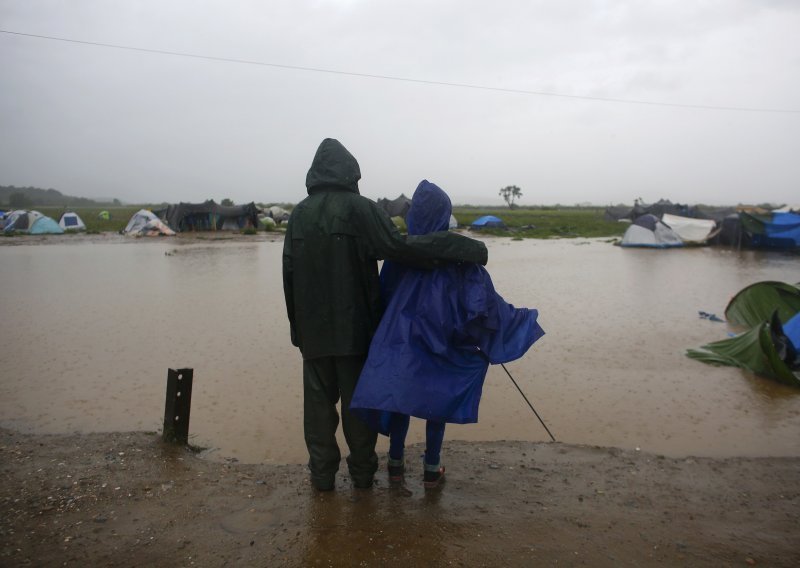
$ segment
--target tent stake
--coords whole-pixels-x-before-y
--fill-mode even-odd
[[[530,408],[536,416],[551,438],[554,443],[556,440],[553,435],[531,403],[521,389],[508,370],[502,362],[500,365],[504,370],[524,399]]]

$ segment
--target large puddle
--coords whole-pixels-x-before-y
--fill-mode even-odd
[[[168,368],[192,367],[194,372],[190,431],[193,443],[215,449],[209,455],[249,462],[302,462],[307,459],[302,434],[301,359],[290,343],[282,291],[280,242],[186,243],[172,240],[127,243],[95,243],[0,246],[2,348],[0,354],[0,425],[44,434],[86,431],[161,430]],[[727,336],[728,325],[697,318],[699,309],[722,316],[729,298],[744,286],[760,280],[800,281],[798,256],[717,248],[674,250],[627,250],[596,240],[518,241],[488,238],[489,268],[498,291],[511,303],[540,309],[540,322],[548,334],[522,359],[506,366],[560,442],[633,448],[673,456],[800,456],[800,391],[733,368],[712,367],[684,357],[685,350]],[[494,366],[488,372],[478,425],[449,425],[445,440],[548,440],[548,436],[502,369]],[[422,421],[413,420],[408,442],[423,441]]]

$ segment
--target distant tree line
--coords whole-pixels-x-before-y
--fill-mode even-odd
[[[100,205],[122,205],[117,198],[110,202],[100,202],[86,198],[65,195],[54,189],[44,189],[33,187],[16,187],[12,186],[0,186],[0,205],[15,209],[23,209],[38,206],[57,206],[88,207]]]

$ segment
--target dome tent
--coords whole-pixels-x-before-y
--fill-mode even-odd
[[[60,234],[64,232],[55,220],[37,211],[31,210],[17,210],[10,213],[7,217],[3,231],[7,233],[14,232],[32,234]]]
[[[625,232],[620,246],[627,247],[668,248],[685,246],[680,237],[673,230],[663,223],[655,216],[651,214],[646,214],[637,218]]]
[[[122,233],[131,236],[159,236],[163,235],[170,236],[176,235],[170,228],[153,213],[145,209],[141,209],[132,216]]]
[[[86,226],[78,214],[74,212],[64,212],[62,215],[58,223],[61,228],[65,231],[86,231]]]

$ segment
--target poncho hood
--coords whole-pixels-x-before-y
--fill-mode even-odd
[[[448,230],[452,207],[449,197],[440,187],[426,180],[421,180],[412,198],[412,203],[406,218],[407,227],[409,235],[422,235],[433,232]]]
[[[334,187],[347,190],[359,194],[358,183],[361,177],[359,165],[355,157],[337,140],[328,138],[323,140],[318,148],[306,178],[306,187],[310,195],[317,189]]]

